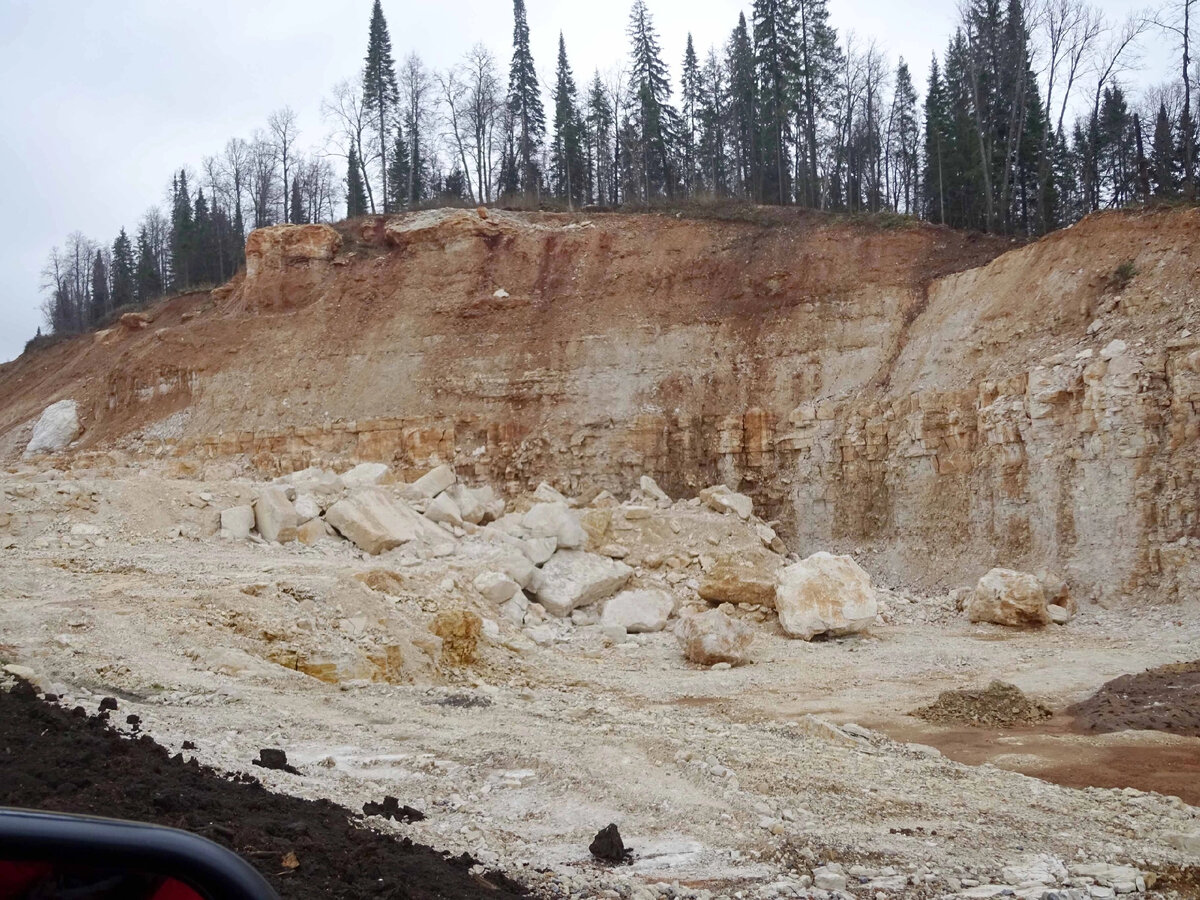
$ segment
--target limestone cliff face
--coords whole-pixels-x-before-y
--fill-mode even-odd
[[[251,235],[246,276],[211,296],[181,298],[155,310],[149,327],[83,339],[0,369],[1,432],[20,425],[56,398],[75,397],[94,449],[138,438],[152,423],[181,412],[173,451],[189,461],[245,454],[267,473],[338,460],[379,459],[415,473],[435,461],[454,461],[463,473],[518,486],[548,478],[577,493],[600,487],[626,491],[645,472],[677,494],[723,479],[765,505],[797,552],[859,549],[869,570],[913,584],[957,584],[995,565],[1058,568],[1086,595],[1175,600],[1198,586],[1197,454],[1200,342],[1190,336],[1200,218],[1190,212],[1096,216],[1059,235],[996,257],[1003,244],[930,227],[878,228],[813,218],[772,225],[685,220],[654,216],[522,216],[443,211],[359,222],[339,228],[273,229]]]

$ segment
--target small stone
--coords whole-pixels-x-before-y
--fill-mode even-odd
[[[1050,620],[1053,624],[1060,625],[1066,625],[1071,621],[1073,617],[1070,611],[1063,607],[1055,605],[1049,605],[1047,608]]]
[[[847,886],[847,879],[846,875],[829,867],[820,867],[813,870],[812,876],[814,885],[818,890],[833,891],[845,891]]]
[[[601,860],[612,862],[621,862],[629,853],[624,844],[616,824],[610,824],[599,832],[589,846],[589,850],[594,857]]]

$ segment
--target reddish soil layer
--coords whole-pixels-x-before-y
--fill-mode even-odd
[[[450,858],[405,839],[399,841],[352,823],[346,810],[328,801],[310,801],[272,793],[245,775],[236,783],[179,755],[174,757],[148,737],[130,739],[110,730],[102,720],[42,702],[28,686],[22,685],[11,693],[0,691],[0,806],[108,816],[166,825],[200,834],[241,854],[263,873],[284,898],[346,898],[377,897],[434,900],[438,898],[515,898],[523,894],[519,886],[500,875],[472,876],[469,871],[475,862],[468,857]],[[280,861],[293,852],[301,864],[293,871],[285,870]]]

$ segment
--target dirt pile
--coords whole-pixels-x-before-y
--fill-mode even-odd
[[[1128,730],[1162,731],[1185,736],[1200,737],[1200,660],[1154,668],[1138,674],[1125,675],[1107,682],[1093,696],[1065,710],[1074,717],[1074,729],[1084,733],[1109,733]]]
[[[913,715],[926,720],[943,724],[960,724],[975,727],[993,727],[1008,728],[1038,723],[1052,716],[1052,711],[1046,707],[1030,700],[1022,691],[1013,685],[998,680],[991,682],[986,689],[951,691],[943,692],[933,704],[914,710]]]
[[[0,753],[5,778],[0,779],[0,806],[123,818],[190,830],[237,852],[258,868],[283,898],[358,898],[368,896],[434,900],[438,898],[510,898],[524,895],[520,888],[500,875],[476,871],[470,858],[449,858],[407,840],[396,840],[349,821],[346,810],[327,801],[311,801],[268,792],[253,778],[228,779],[178,755],[174,757],[148,737],[134,739],[116,732],[99,718],[76,714],[38,699],[33,689],[22,683],[10,692],[0,690],[0,731],[6,742]],[[294,852],[300,866],[291,871],[280,861]]]

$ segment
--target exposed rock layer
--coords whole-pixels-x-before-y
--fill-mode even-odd
[[[0,434],[16,432],[56,398],[77,398],[90,450],[119,444],[162,452],[151,425],[184,414],[168,445],[188,461],[245,454],[268,474],[336,460],[381,460],[415,474],[437,461],[454,462],[465,477],[526,487],[548,478],[573,494],[600,487],[624,492],[649,473],[674,497],[721,479],[751,497],[796,551],[871,549],[870,571],[927,583],[972,581],[993,565],[1061,571],[1082,596],[1116,600],[1141,593],[1168,601],[1200,587],[1197,467],[1200,338],[1190,335],[1200,214],[1180,212],[1103,215],[992,260],[999,243],[925,226],[887,229],[809,218],[773,225],[689,221],[653,216],[597,216],[589,229],[569,217],[437,212],[307,231],[273,230],[250,239],[248,275],[214,293],[173,299],[150,311],[144,330],[114,329],[37,352],[0,369]],[[1127,260],[1138,274],[1123,288],[1111,276]]]

